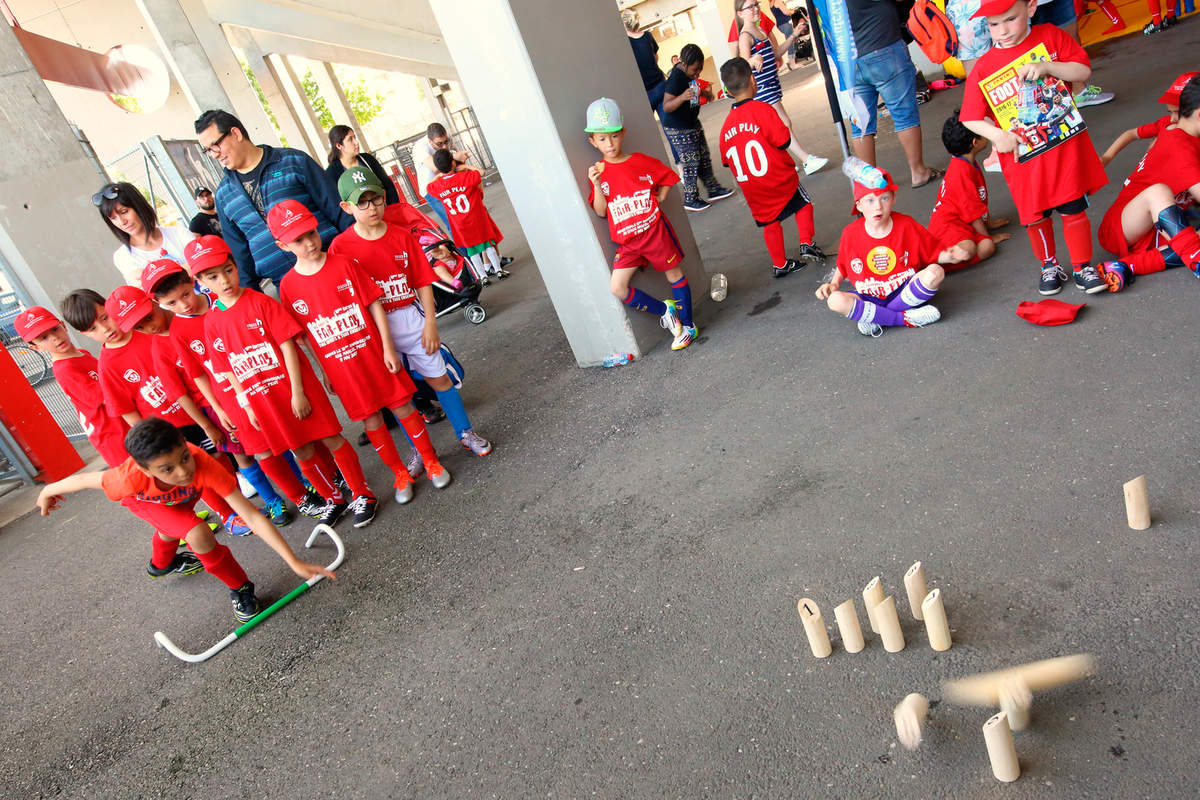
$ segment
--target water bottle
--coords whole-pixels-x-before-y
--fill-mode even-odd
[[[711,299],[717,302],[721,302],[726,298],[728,285],[726,276],[722,273],[714,273],[711,278],[710,289],[710,295]]]
[[[614,353],[604,358],[603,365],[606,368],[611,368],[626,365],[634,360],[634,355],[626,353]]]
[[[690,85],[693,92],[693,96],[690,100],[690,105],[694,107],[699,105],[700,88],[698,82],[695,80],[691,80]]]
[[[882,189],[887,185],[887,181],[879,169],[855,156],[849,156],[843,161],[842,168],[843,173],[853,181],[869,188]]]

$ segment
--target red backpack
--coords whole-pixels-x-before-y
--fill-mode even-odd
[[[940,64],[957,55],[958,47],[958,38],[955,28],[943,10],[929,0],[916,0],[907,21],[907,28],[925,55],[935,64]]]

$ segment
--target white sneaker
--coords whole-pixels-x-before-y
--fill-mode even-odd
[[[873,322],[859,321],[857,324],[857,328],[860,334],[873,338],[878,338],[882,336],[884,332],[883,327]]]
[[[929,305],[924,305],[919,307],[909,309],[904,312],[904,316],[905,322],[908,327],[923,327],[937,322],[941,317],[940,311],[935,306]]]
[[[674,300],[665,300],[666,311],[660,317],[660,325],[671,333],[673,337],[679,337],[682,331],[682,325],[678,317],[677,308]]]
[[[829,159],[810,154],[803,165],[803,170],[806,175],[812,175],[820,170],[829,163]]]

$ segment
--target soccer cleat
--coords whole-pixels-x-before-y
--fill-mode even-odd
[[[435,407],[428,411],[423,411],[421,412],[423,420],[426,425],[434,424],[445,419],[445,414],[443,410]]]
[[[828,164],[828,159],[810,154],[802,166],[805,175],[811,175],[817,172]]]
[[[426,465],[426,470],[431,481],[436,489],[442,489],[449,485],[452,479],[451,473],[443,466],[439,462],[432,465]]]
[[[406,468],[410,478],[414,479],[420,475],[424,469],[424,465],[420,454],[414,447],[411,451],[409,456],[406,461]]]
[[[681,350],[689,346],[698,337],[698,330],[696,326],[685,326],[679,335],[674,338],[671,347],[673,351]]]
[[[708,191],[708,202],[711,203],[727,198],[735,194],[735,190],[718,186],[716,191]]]
[[[397,483],[394,496],[396,503],[401,504],[406,504],[412,500],[414,496],[414,488],[413,481],[410,479],[401,484]]]
[[[319,518],[319,523],[333,527],[342,517],[349,507],[349,503],[343,502],[340,503],[330,500],[325,505]]]
[[[1067,274],[1053,257],[1042,265],[1038,291],[1042,295],[1051,295],[1058,294],[1067,279]]]
[[[148,575],[152,578],[156,578],[171,574],[189,575],[205,570],[198,557],[189,551],[179,551],[175,556],[170,564],[166,567],[161,569],[150,563],[147,568]]]
[[[251,534],[252,530],[244,520],[238,515],[232,514],[223,521],[226,531],[234,536],[243,536]]]
[[[492,450],[492,444],[487,440],[476,433],[471,429],[466,429],[460,438],[460,441],[465,448],[471,451],[478,456],[487,456]]]
[[[375,517],[378,504],[378,500],[372,496],[366,495],[359,495],[352,500],[348,509],[353,513],[353,528],[361,528],[370,524]]]
[[[351,498],[354,496],[340,471],[336,471],[333,483],[335,489],[345,498]]]
[[[674,300],[664,300],[665,310],[660,317],[660,325],[674,336],[678,336],[682,328],[678,315],[677,308]]]
[[[324,512],[327,501],[310,488],[303,499],[297,506],[299,513],[312,518],[320,518]]]
[[[1162,22],[1163,26],[1168,28],[1173,27],[1179,22],[1178,16],[1174,13],[1171,13],[1164,17]]]
[[[501,268],[497,273],[494,273],[498,279],[502,280],[510,276],[511,273]]]
[[[858,332],[863,335],[873,338],[878,338],[882,336],[884,332],[883,327],[876,323],[864,321],[858,321],[857,326]]]
[[[254,584],[248,581],[238,589],[231,589],[230,593],[235,617],[242,623],[246,623],[259,613],[259,603],[254,592]]]
[[[486,274],[481,277],[480,281],[483,286],[490,286],[491,282]]]
[[[1109,287],[1105,280],[1098,272],[1096,268],[1089,264],[1086,264],[1078,269],[1074,270],[1073,277],[1076,287],[1087,294],[1094,294],[1106,291]]]
[[[1156,24],[1152,22],[1147,24],[1142,30],[1142,33],[1147,36],[1162,32],[1166,30],[1168,26],[1165,21]]]
[[[813,243],[801,243],[799,246],[799,254],[801,259],[810,263],[821,263],[825,261],[827,257],[823,251]]]
[[[1110,102],[1115,98],[1115,94],[1111,92],[1105,92],[1099,87],[1095,85],[1087,85],[1084,89],[1074,96],[1074,101],[1077,107],[1084,107],[1104,104]]]
[[[1136,278],[1131,266],[1125,262],[1117,260],[1100,263],[1098,269],[1110,292],[1118,292],[1127,286],[1133,284]]]
[[[281,498],[277,498],[276,500],[268,504],[263,508],[263,512],[276,528],[284,527],[291,523],[294,517]]]
[[[929,305],[925,305],[914,308],[911,308],[904,311],[905,326],[912,328],[917,328],[926,326],[937,322],[941,317],[940,311],[935,306]]]
[[[806,266],[806,262],[793,259],[786,259],[783,266],[773,266],[773,274],[776,279],[784,277],[791,273],[799,270]]]
[[[685,201],[684,206],[685,210],[691,212],[698,212],[706,210],[711,207],[711,204],[698,198],[696,200],[691,202]]]

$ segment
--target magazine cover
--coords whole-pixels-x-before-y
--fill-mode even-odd
[[[1017,70],[1025,64],[1050,60],[1045,44],[1039,44],[980,82],[981,89],[1000,127],[1015,134],[1019,141],[1016,157],[1018,162],[1022,163],[1052,148],[1085,130],[1086,125],[1072,98],[1069,86],[1059,79],[1048,76],[1032,82],[1021,81],[1017,76]]]

